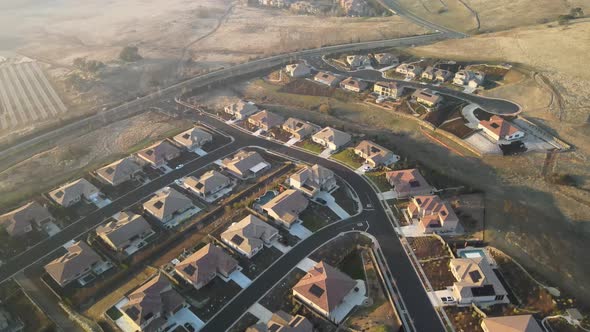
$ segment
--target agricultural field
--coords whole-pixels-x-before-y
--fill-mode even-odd
[[[30,126],[38,122],[59,116],[68,110],[45,75],[38,63],[34,61],[23,61],[16,63],[12,63],[7,61],[4,63],[0,62],[0,132],[6,130],[12,130],[18,127],[25,126]]]

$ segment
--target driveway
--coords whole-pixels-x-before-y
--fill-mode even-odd
[[[395,199],[397,198],[397,194],[395,191],[391,190],[390,191],[379,193],[378,195],[381,200],[390,200]]]
[[[448,304],[443,304],[442,300],[440,299],[443,297],[453,297],[452,287],[447,288],[449,289],[428,292],[428,296],[434,308],[435,307],[439,307],[447,305]]]
[[[323,150],[319,155],[320,157],[325,158],[329,158],[333,151],[331,149],[327,148]]]
[[[241,271],[237,270],[238,271],[235,271],[229,275],[229,279],[230,279],[237,283],[241,288],[245,288],[249,286],[252,282],[248,277],[244,275]]]
[[[346,219],[350,217],[350,214],[343,209],[336,203],[335,199],[330,193],[322,191],[320,191],[317,195],[316,197],[323,199],[326,201],[326,206],[332,210],[340,219]]]
[[[306,272],[312,269],[312,268],[318,263],[308,257],[306,257],[296,265],[296,267]]]
[[[466,126],[473,129],[477,129],[478,127],[479,119],[474,115],[474,111],[480,107],[476,104],[470,103],[463,108],[461,112],[463,116],[467,121]]]
[[[305,227],[299,222],[298,222],[294,224],[293,224],[289,230],[289,234],[296,236],[302,240],[306,239],[314,233]]]
[[[249,312],[255,316],[261,321],[265,323],[267,323],[271,320],[273,313],[269,310],[257,302],[257,303],[253,304],[248,310],[248,312]]]
[[[291,146],[300,141],[300,139],[296,138],[292,138],[283,145],[287,146]]]

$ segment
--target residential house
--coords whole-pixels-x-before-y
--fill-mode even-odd
[[[275,113],[264,110],[253,115],[248,118],[248,122],[252,125],[261,129],[268,132],[271,128],[277,127],[282,125],[284,121],[285,121],[283,117]]]
[[[292,224],[298,220],[299,214],[307,208],[309,201],[300,191],[289,189],[281,193],[265,204],[261,206],[261,209],[271,218],[285,227],[290,228]]]
[[[184,308],[188,306],[184,299],[172,286],[169,280],[162,274],[158,274],[145,283],[127,296],[128,302],[123,305],[120,309],[127,321],[134,331],[143,331],[147,332],[156,331],[161,331],[167,325],[168,319]]]
[[[433,66],[428,66],[423,72],[422,71],[421,78],[429,80],[434,80],[435,76],[435,70]]]
[[[44,268],[49,275],[59,286],[63,287],[74,281],[80,281],[84,284],[84,279],[92,274],[99,275],[111,267],[110,263],[105,261],[87,244],[82,241],[78,241],[66,248],[67,252],[66,254],[48,263]]]
[[[333,151],[335,151],[343,147],[351,141],[351,135],[345,132],[329,127],[325,127],[320,131],[316,133],[312,136],[312,141],[325,147]]]
[[[137,156],[146,163],[156,168],[165,165],[167,161],[176,158],[180,155],[181,151],[171,143],[167,140],[163,140],[145,149],[138,152]]]
[[[60,205],[64,207],[68,207],[82,200],[82,198],[89,200],[93,200],[97,198],[100,194],[100,190],[85,179],[81,177],[81,179],[71,182],[49,193],[50,198],[55,202]]]
[[[234,116],[234,118],[238,120],[242,120],[255,113],[259,112],[259,109],[254,103],[241,100],[225,107],[225,112],[229,114]]]
[[[484,304],[509,303],[506,291],[485,257],[478,257],[476,258],[455,258],[450,260],[450,268],[452,273],[456,280],[452,287],[453,298],[457,299],[458,304]]]
[[[418,77],[422,72],[422,68],[418,66],[412,64],[402,63],[395,69],[396,72],[407,76],[407,77],[412,78]]]
[[[103,226],[96,227],[96,234],[101,240],[115,251],[125,251],[128,247],[149,237],[155,233],[143,216],[130,212],[120,212],[115,218],[115,220],[107,223]]]
[[[387,172],[386,175],[387,180],[393,188],[392,190],[397,198],[406,198],[418,195],[428,195],[432,193],[434,189],[424,178],[417,169],[405,169],[407,170],[402,170]]]
[[[340,87],[343,89],[354,92],[360,92],[366,89],[368,85],[367,84],[367,83],[361,80],[353,78],[354,77],[348,77],[340,83]]]
[[[198,290],[213,280],[216,276],[220,276],[224,278],[229,278],[230,274],[238,269],[238,262],[221,248],[208,243],[207,245],[191,255],[176,265],[175,269],[175,273]]]
[[[402,96],[404,91],[405,87],[401,85],[396,82],[376,82],[373,87],[373,91],[380,96],[384,97],[388,97],[396,99]]]
[[[475,71],[463,69],[456,72],[453,81],[454,84],[463,86],[468,85],[472,87],[477,87],[483,83],[485,78],[485,73],[479,71]]]
[[[504,316],[500,317],[487,317],[482,320],[481,325],[483,331],[486,332],[544,332],[544,331],[539,324],[532,315],[527,315]]]
[[[441,96],[428,89],[420,89],[422,90],[417,90],[411,95],[415,98],[417,102],[431,108],[436,107],[441,102],[442,98]]]
[[[305,64],[299,63],[295,64],[286,65],[285,70],[289,76],[296,78],[306,77],[307,76],[311,74],[311,67]]]
[[[369,6],[366,0],[340,0],[337,1],[342,9],[343,9],[347,16],[364,16],[368,15],[368,10]]]
[[[322,315],[333,321],[335,320],[334,313],[342,303],[347,295],[355,291],[356,281],[335,268],[321,261],[312,268],[307,273],[292,289],[293,295],[302,302],[309,306]]]
[[[203,147],[204,145],[213,141],[213,135],[210,133],[200,128],[194,127],[177,135],[173,137],[173,140],[188,150],[194,150]]]
[[[18,208],[0,216],[0,224],[5,230],[9,236],[14,237],[21,236],[33,230],[33,224],[40,228],[47,223],[55,221],[54,219],[46,207],[34,201],[26,204]]]
[[[115,186],[119,185],[134,178],[142,170],[141,166],[136,163],[132,157],[126,157],[110,164],[97,170],[96,173],[99,179],[108,184]]]
[[[434,72],[435,78],[434,76],[434,80],[443,83],[448,81],[453,77],[453,73],[450,71],[442,69],[438,69]]]
[[[263,159],[261,155],[258,152],[241,150],[235,154],[230,158],[223,159],[221,166],[231,174],[241,179],[246,179],[251,177],[255,177],[267,170],[270,169],[271,165]]]
[[[503,140],[506,141],[511,141],[519,139],[524,137],[525,133],[515,126],[508,121],[501,117],[496,115],[492,115],[489,120],[481,120],[478,124],[478,128],[482,129],[485,133],[497,141]]]
[[[265,245],[270,246],[277,239],[279,234],[277,229],[253,215],[250,214],[238,222],[230,225],[226,231],[221,234],[222,241],[240,253],[248,258],[251,258],[263,249]]]
[[[370,165],[371,167],[386,166],[398,161],[399,157],[389,150],[371,141],[367,140],[362,140],[354,149],[355,154],[364,159],[366,163]]]
[[[289,118],[282,124],[282,129],[293,135],[291,136],[300,140],[305,138],[319,131],[321,127],[306,121],[301,120],[296,118]]]
[[[301,315],[291,315],[281,310],[276,312],[275,312],[267,323],[259,323],[246,329],[246,332],[314,332],[313,323],[305,317]]]
[[[337,183],[334,172],[322,166],[316,164],[312,166],[306,166],[290,176],[289,183],[292,187],[297,189],[309,196],[315,196],[320,191],[329,192],[337,187]]]
[[[339,78],[332,74],[328,72],[318,72],[314,77],[314,81],[327,85],[331,87],[335,87],[340,82]]]
[[[408,215],[413,219],[417,221],[419,226],[423,233],[434,233],[441,234],[455,232],[459,223],[459,219],[448,202],[444,202],[439,196],[433,195],[426,195],[422,196],[414,196],[411,200],[407,208]]]
[[[224,189],[225,189],[233,185],[231,179],[226,176],[215,170],[212,170],[205,173],[198,178],[191,176],[185,178],[184,182],[184,186],[202,198],[206,198],[214,196]]]
[[[296,1],[291,4],[289,8],[291,12],[296,13],[302,15],[308,14],[312,15],[316,15],[321,13],[321,9],[319,5],[319,3],[312,3],[308,1]]]
[[[396,65],[399,63],[399,59],[394,55],[390,53],[378,53],[373,55],[375,59],[379,65],[387,66]]]
[[[165,187],[159,191],[149,200],[143,204],[143,207],[146,212],[164,224],[169,222],[181,215],[188,210],[194,208],[193,202],[188,198],[174,189],[169,187]]]
[[[369,57],[365,55],[350,55],[346,57],[346,61],[351,68],[355,68],[369,66],[371,65],[371,61]]]

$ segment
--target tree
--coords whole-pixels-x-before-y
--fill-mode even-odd
[[[134,62],[142,59],[141,54],[140,56],[138,47],[134,46],[128,46],[124,47],[119,56],[120,59],[126,62]]]
[[[570,11],[570,16],[575,17],[573,18],[583,17],[584,15],[583,9],[579,7],[575,7],[577,8],[571,8]]]
[[[319,112],[327,115],[331,115],[332,113],[332,109],[330,105],[326,103],[319,105]]]

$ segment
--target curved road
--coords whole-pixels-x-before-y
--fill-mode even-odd
[[[432,306],[421,283],[394,230],[393,226],[382,209],[378,197],[366,180],[350,169],[338,163],[258,137],[248,134],[208,116],[195,114],[195,119],[217,128],[234,137],[235,141],[189,163],[179,170],[175,170],[143,186],[132,191],[104,207],[93,212],[52,237],[41,242],[36,246],[6,262],[0,269],[0,281],[4,281],[48,256],[54,254],[59,250],[63,250],[61,246],[72,239],[83,238],[85,234],[114,214],[136,203],[159,189],[168,185],[176,179],[186,176],[241,148],[249,146],[257,146],[299,159],[309,163],[318,163],[333,170],[337,175],[347,180],[358,194],[364,208],[362,213],[348,221],[326,228],[303,242],[280,259],[272,269],[272,273],[265,273],[260,277],[245,291],[232,300],[229,305],[207,324],[204,331],[224,331],[234,320],[237,313],[243,311],[251,305],[282,276],[319,245],[345,229],[349,230],[353,223],[367,221],[370,226],[368,232],[377,239],[406,306],[409,315],[415,318],[414,323],[417,331],[444,331],[442,324]],[[161,102],[160,108],[170,109],[170,104]]]
[[[309,56],[304,58],[311,66],[317,69],[329,71],[344,76],[350,76],[371,82],[384,81],[397,82],[405,86],[417,89],[426,88],[437,92],[443,95],[447,95],[467,101],[476,104],[487,112],[499,115],[515,115],[521,112],[521,106],[508,100],[491,98],[467,93],[440,86],[435,86],[431,84],[424,84],[414,81],[407,81],[394,79],[384,78],[381,72],[373,70],[343,71],[325,62],[321,56]]]

